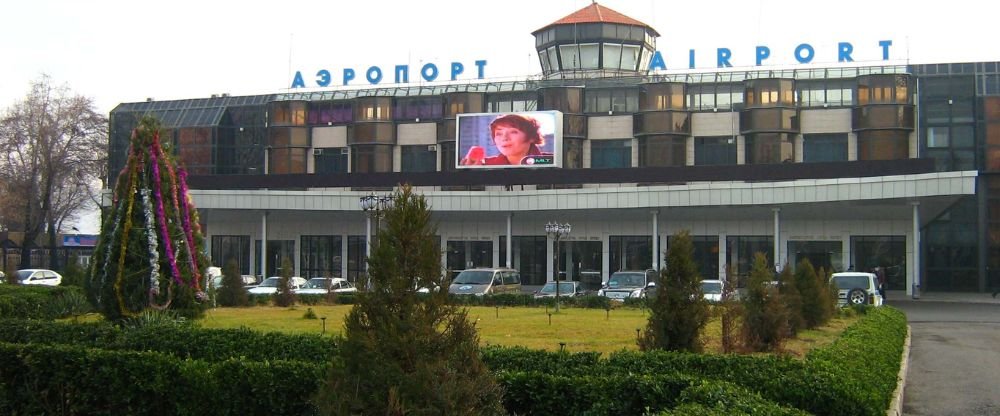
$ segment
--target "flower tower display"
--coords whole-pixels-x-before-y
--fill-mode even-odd
[[[159,122],[146,116],[132,132],[127,161],[116,182],[111,206],[105,209],[100,238],[93,257],[86,285],[88,296],[106,318],[115,321],[130,317],[147,309],[170,310],[185,318],[200,318],[206,306],[203,281],[209,262],[204,252],[204,239],[200,229],[197,211],[188,193],[185,170],[180,168],[161,139]]]

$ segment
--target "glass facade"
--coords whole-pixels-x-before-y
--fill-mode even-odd
[[[609,237],[609,256],[610,266],[609,270],[611,273],[621,270],[643,270],[648,269],[653,265],[652,256],[652,236],[617,236],[613,235]]]
[[[225,268],[230,261],[236,261],[240,274],[250,274],[250,237],[246,235],[213,235],[211,238],[211,254],[212,264],[221,267]]]
[[[978,170],[977,192],[924,221],[921,252],[925,288],[932,290],[980,290],[1000,284],[1000,130],[1000,73],[995,62],[982,63],[783,70],[735,71],[695,74],[635,74],[565,80],[548,78],[517,81],[418,86],[379,87],[238,97],[227,96],[171,101],[152,101],[120,104],[110,115],[109,173],[124,168],[131,130],[145,114],[158,118],[164,126],[162,137],[192,176],[216,176],[305,174],[312,167],[315,174],[455,171],[454,117],[459,113],[558,110],[564,113],[564,169],[594,169],[639,167],[730,166],[796,162],[822,162],[933,159],[937,171]],[[633,37],[632,26],[625,32],[600,27],[548,28],[539,33],[544,39],[539,57],[553,71],[566,64],[581,71],[602,71],[632,66],[635,48],[646,48],[647,36]],[[802,134],[800,111],[850,110],[850,124],[835,131]],[[399,123],[436,123],[436,147],[396,143]],[[312,127],[339,126],[346,129],[346,144],[313,148]],[[213,248],[213,257],[246,256],[240,271],[249,272],[261,256],[253,249]],[[348,277],[363,271],[363,236],[359,250],[348,237]],[[729,126],[699,125],[699,119],[719,123],[718,112],[740,113],[733,126],[740,134],[728,136]],[[436,189],[490,191],[489,186],[442,182]],[[615,131],[608,136],[608,125],[631,117],[631,136]],[[564,42],[574,31],[595,36],[573,48]],[[278,264],[269,257],[286,243],[268,244],[268,275]],[[535,189],[586,187],[582,179],[580,185],[539,185]],[[237,247],[224,234],[218,247]],[[599,140],[588,137],[590,128],[598,128]],[[111,187],[118,178],[113,175],[107,179]]]

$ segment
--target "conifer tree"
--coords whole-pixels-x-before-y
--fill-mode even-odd
[[[233,307],[247,306],[249,303],[249,296],[247,291],[243,284],[238,265],[236,259],[230,259],[223,268],[222,275],[223,273],[222,282],[217,294],[217,300],[220,306]]]
[[[101,232],[85,285],[90,300],[108,320],[117,321],[140,313],[148,309],[170,310],[182,317],[196,318],[202,315],[206,307],[205,294],[202,290],[202,280],[209,263],[204,251],[204,239],[200,229],[198,214],[188,194],[185,172],[160,140],[160,123],[149,117],[144,117],[133,131],[127,161],[116,182],[111,205],[104,218]]]
[[[698,352],[702,349],[698,336],[709,319],[709,309],[701,289],[701,278],[693,258],[693,244],[687,230],[678,233],[672,238],[667,253],[667,267],[660,272],[657,284],[656,296],[651,306],[651,314],[643,335],[638,342],[641,350],[659,349]]]
[[[786,337],[787,331],[787,320],[785,307],[780,300],[780,293],[768,284],[772,279],[774,273],[769,266],[766,256],[760,252],[754,254],[754,261],[743,300],[744,314],[743,318],[742,337],[745,347],[751,351],[757,352],[778,350]]]
[[[823,288],[828,285],[821,281],[811,263],[808,259],[804,259],[799,263],[795,273],[795,281],[802,298],[802,316],[806,328],[815,328],[826,323],[830,318],[832,310],[827,307],[828,291]]]
[[[778,288],[782,300],[786,307],[788,319],[788,330],[790,336],[794,336],[802,329],[807,328],[803,316],[803,301],[797,285],[795,277],[792,272],[790,267],[786,264],[782,271],[778,276]]]
[[[294,305],[297,299],[296,294],[292,291],[291,282],[294,267],[290,258],[283,256],[281,262],[280,279],[278,283],[274,297],[275,306],[284,307],[288,307]]]
[[[320,388],[316,401],[321,414],[438,415],[481,415],[502,414],[501,390],[480,358],[477,334],[465,311],[447,303],[447,290],[433,290],[429,295],[419,296],[418,287],[444,287],[436,232],[426,200],[404,184],[392,197],[393,205],[384,211],[383,228],[376,234],[368,263],[372,290],[358,293],[356,304],[345,320],[344,333],[324,386]]]

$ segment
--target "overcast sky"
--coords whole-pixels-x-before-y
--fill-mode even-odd
[[[343,68],[355,69],[358,77],[351,85],[365,86],[364,72],[376,65],[384,71],[383,85],[392,82],[392,67],[403,64],[411,65],[410,81],[418,80],[417,67],[434,62],[445,74],[451,62],[462,62],[467,69],[460,78],[474,77],[474,60],[486,59],[485,76],[491,80],[523,77],[540,73],[531,33],[589,4],[591,0],[513,0],[481,2],[449,0],[395,1],[373,0],[341,2],[321,1],[278,2],[179,0],[168,2],[121,1],[33,0],[7,3],[0,18],[0,108],[6,108],[27,94],[29,83],[45,72],[57,83],[68,85],[74,92],[94,98],[100,111],[109,112],[119,103],[141,101],[148,97],[162,100],[204,97],[223,92],[238,96],[286,91],[298,69],[310,86],[317,70],[328,69],[334,76],[333,85],[339,85]],[[815,48],[817,64],[835,63],[837,42],[851,42],[858,63],[881,59],[880,40],[893,40],[889,58],[896,63],[917,63],[1000,60],[994,18],[999,7],[996,3],[968,0],[927,3],[898,0],[841,0],[828,2],[779,0],[724,0],[700,1],[604,0],[600,4],[648,24],[661,34],[656,45],[666,59],[668,68],[686,68],[688,49],[695,49],[699,68],[713,69],[716,47],[732,49],[734,66],[753,66],[755,45],[766,45],[772,50],[768,65],[792,64],[795,45],[807,42]]]
[[[344,68],[354,69],[358,75],[351,85],[366,86],[365,71],[374,65],[383,70],[382,86],[392,82],[395,65],[410,65],[410,82],[419,80],[418,69],[427,62],[438,66],[443,81],[452,62],[462,63],[466,69],[459,79],[475,78],[475,60],[486,60],[485,78],[495,80],[521,78],[541,73],[531,33],[590,4],[590,0],[508,0],[492,2],[447,0],[402,1],[396,0],[264,2],[247,1],[175,0],[169,2],[127,1],[32,0],[8,2],[0,16],[0,111],[25,97],[31,82],[47,73],[56,84],[65,84],[76,93],[94,98],[98,110],[108,114],[118,103],[207,97],[213,94],[250,95],[287,91],[296,71],[301,71],[308,86],[314,86],[315,73],[324,68],[333,74],[333,85],[340,85]],[[665,1],[647,0],[606,0],[599,3],[651,26],[661,35],[656,44],[670,69],[686,69],[689,49],[695,49],[697,67],[708,70],[714,69],[716,48],[730,48],[734,67],[753,67],[755,46],[767,46],[771,51],[768,67],[796,65],[792,54],[798,44],[809,43],[815,50],[814,65],[834,65],[838,42],[851,42],[857,64],[881,60],[880,40],[891,40],[890,63],[1000,61],[996,30],[997,3],[969,0],[923,3],[910,0],[838,0],[834,1],[762,0]],[[97,233],[96,219],[91,218],[80,223],[83,233]]]

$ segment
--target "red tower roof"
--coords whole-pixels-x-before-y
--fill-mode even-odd
[[[534,34],[555,25],[561,25],[581,23],[612,23],[632,25],[645,27],[651,31],[654,36],[659,36],[655,29],[644,23],[601,5],[594,1],[589,5],[533,32]]]

